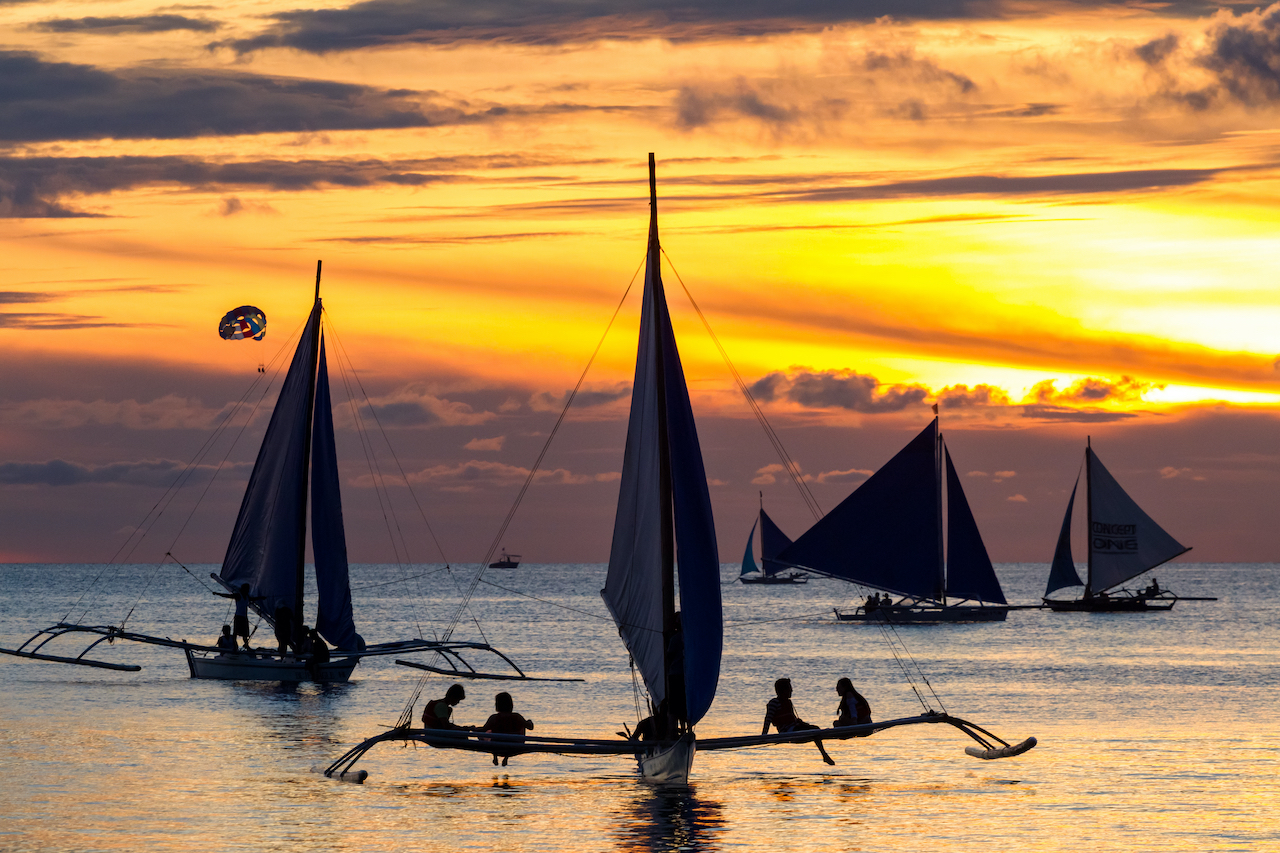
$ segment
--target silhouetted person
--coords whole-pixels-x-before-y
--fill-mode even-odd
[[[233,653],[237,651],[237,642],[230,625],[224,624],[222,627],[222,633],[217,639],[216,644],[217,648],[223,653]]]
[[[838,718],[832,724],[836,727],[868,724],[872,723],[870,704],[854,687],[849,678],[840,678],[835,688],[840,697],[840,704],[837,710]],[[858,736],[867,736],[863,734]]]
[[[675,727],[669,713],[667,700],[664,699],[657,707],[653,714],[641,720],[631,734],[630,739],[646,742],[658,742],[672,739]]]
[[[791,699],[792,687],[790,679],[782,678],[774,682],[776,697],[768,701],[761,735],[767,735],[771,723],[776,727],[779,733],[789,733],[803,731],[818,731],[819,727],[805,722],[796,715]],[[835,765],[834,761],[827,753],[820,739],[814,741],[826,764]]]
[[[275,634],[278,644],[278,654],[283,657],[291,648],[297,650],[294,637],[293,612],[287,605],[279,605],[275,611]]]
[[[329,662],[331,657],[329,648],[317,630],[313,628],[306,632],[306,639],[304,643],[303,652],[307,657],[306,665],[313,681],[320,681],[320,667]]]
[[[254,597],[250,595],[250,584],[242,583],[236,592],[230,593],[213,593],[221,597],[233,599],[235,604],[235,609],[233,619],[233,634],[242,639],[243,649],[248,650],[250,633],[248,614],[250,603],[264,600],[263,596]]]
[[[484,732],[523,736],[524,731],[534,729],[534,723],[513,710],[513,700],[509,693],[502,692],[495,695],[495,713],[490,716],[483,727]],[[509,756],[519,754],[519,750],[513,747],[496,749],[493,753],[493,763],[497,765],[501,756],[501,766],[507,766]]]
[[[453,707],[466,698],[465,691],[461,684],[454,684],[448,689],[444,698],[428,701],[423,711],[422,718],[424,728],[466,731],[474,731],[473,727],[465,727],[454,724],[451,718]]]

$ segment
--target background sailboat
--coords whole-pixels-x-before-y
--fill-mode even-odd
[[[803,573],[787,571],[795,567],[777,559],[777,555],[793,543],[768,515],[761,505],[757,519],[748,538],[739,576],[739,582],[746,584],[804,584],[809,579]],[[761,565],[756,564],[753,554],[753,541],[757,527],[760,531],[761,549]]]
[[[1049,575],[1044,598],[1045,606],[1056,612],[1076,611],[1097,612],[1141,612],[1170,610],[1181,597],[1160,588],[1156,579],[1141,590],[1114,590],[1120,585],[1191,550],[1177,541],[1144,512],[1123,489],[1094,453],[1089,442],[1085,450],[1084,473],[1086,481],[1086,529],[1088,545],[1087,580],[1081,581],[1074,564],[1071,546],[1071,523],[1079,477],[1068,502]],[[1083,597],[1073,600],[1056,600],[1048,597],[1057,590],[1084,585]],[[1194,598],[1184,600],[1217,600],[1210,598]]]
[[[935,418],[916,438],[823,518],[778,555],[778,559],[812,572],[849,581],[897,596],[895,601],[835,614],[840,621],[887,621],[920,624],[949,622],[1004,621],[1009,609]],[[948,551],[943,549],[943,469],[946,475]]]
[[[60,622],[41,630],[16,649],[0,649],[4,653],[32,659],[128,671],[138,671],[138,666],[100,661],[86,657],[99,643],[118,639],[183,649],[193,679],[344,682],[363,657],[428,651],[438,653],[460,677],[476,677],[475,670],[460,657],[465,650],[496,653],[516,674],[484,675],[493,678],[525,678],[517,666],[487,644],[462,641],[439,642],[421,638],[367,645],[355,628],[340,491],[320,296],[321,263],[317,263],[314,304],[295,350],[254,465],[220,571],[210,576],[232,594],[247,584],[251,609],[272,629],[279,624],[291,651],[279,655],[275,636],[260,641],[250,653],[127,631],[121,626]],[[329,661],[312,663],[309,654],[299,653],[306,610],[304,597],[308,494],[311,502],[311,534],[318,599],[313,625],[334,651]],[[48,654],[45,647],[67,635],[97,635],[77,656]]]

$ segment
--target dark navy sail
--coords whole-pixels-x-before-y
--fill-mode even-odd
[[[1077,477],[1068,503],[1055,550],[1044,595],[1047,596],[1060,589],[1073,586],[1082,586],[1083,582],[1080,578],[1074,564],[1071,546],[1071,525],[1074,501],[1079,481]]]
[[[998,604],[1007,603],[948,451],[944,448],[947,489],[947,595],[953,598],[974,600]]]
[[[325,349],[322,337],[318,361],[312,443],[311,507],[312,541],[318,597],[316,627],[326,641],[339,650],[362,650],[365,644],[354,626],[345,537]]]
[[[936,419],[884,466],[778,556],[780,562],[899,594],[941,601],[944,591],[938,546],[941,534],[938,510],[937,423]]]
[[[792,544],[792,540],[784,534],[762,508],[759,517],[761,533],[761,551],[763,572],[767,575],[774,575],[793,567],[788,563],[776,559],[780,553]]]
[[[299,613],[301,606],[298,590],[305,538],[305,514],[308,440],[310,436],[315,373],[316,339],[319,333],[321,306],[318,299],[303,331],[267,429],[248,484],[219,576],[233,589],[247,582],[254,597],[262,597],[256,608],[270,619],[280,605]]]

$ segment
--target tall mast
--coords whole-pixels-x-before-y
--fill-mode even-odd
[[[1091,437],[1087,436],[1086,443],[1085,466],[1086,488],[1086,507],[1087,573],[1084,596],[1085,599],[1089,599],[1093,596],[1092,581],[1092,572],[1094,560],[1094,554],[1092,526],[1093,519],[1092,512],[1092,483],[1091,472],[1092,464]]]
[[[656,376],[657,384],[660,518],[662,574],[662,599],[664,655],[675,629],[675,591],[674,504],[671,472],[665,384],[665,355],[662,343],[665,337],[658,325],[666,317],[666,302],[660,274],[661,255],[657,219],[656,172],[654,153],[649,153],[649,178],[651,210],[647,261],[653,293]],[[673,673],[668,670],[665,674],[666,692],[669,697],[673,695],[672,687]],[[670,708],[679,719],[685,719],[686,708]],[[675,676],[682,679],[683,672]]]
[[[312,313],[315,325],[311,338],[311,349],[309,355],[310,370],[307,391],[303,457],[302,471],[298,486],[298,539],[294,602],[294,627],[302,625],[305,578],[305,563],[308,495],[311,458],[312,425],[314,418],[316,383],[320,337],[320,298],[319,293],[322,261],[317,260],[315,298]]]

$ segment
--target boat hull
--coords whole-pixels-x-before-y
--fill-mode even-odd
[[[1089,599],[1082,599],[1066,601],[1060,600],[1044,599],[1045,607],[1054,612],[1134,613],[1170,611],[1178,599],[1127,597],[1094,597]]]
[[[494,569],[514,569],[519,567],[519,561],[503,560],[496,561],[489,564],[489,568]]]
[[[879,607],[867,612],[862,606],[851,612],[835,611],[836,618],[840,623],[901,624],[913,624],[917,625],[991,622],[1002,622],[1006,620],[1008,607],[993,605],[984,606],[974,605],[894,605],[887,607]]]
[[[186,654],[190,672],[192,678],[223,680],[292,682],[315,681],[323,683],[346,683],[358,662],[358,658],[337,658],[319,666],[315,678],[304,661],[290,657],[282,658],[275,655],[258,655],[251,653],[223,654],[207,654],[186,649]]]
[[[659,785],[687,785],[696,749],[696,739],[691,732],[683,735],[672,744],[636,756],[643,781]]]
[[[747,584],[783,585],[802,584],[809,582],[807,576],[801,575],[778,575],[766,576],[763,575],[752,577],[743,576],[739,577],[740,583]]]

